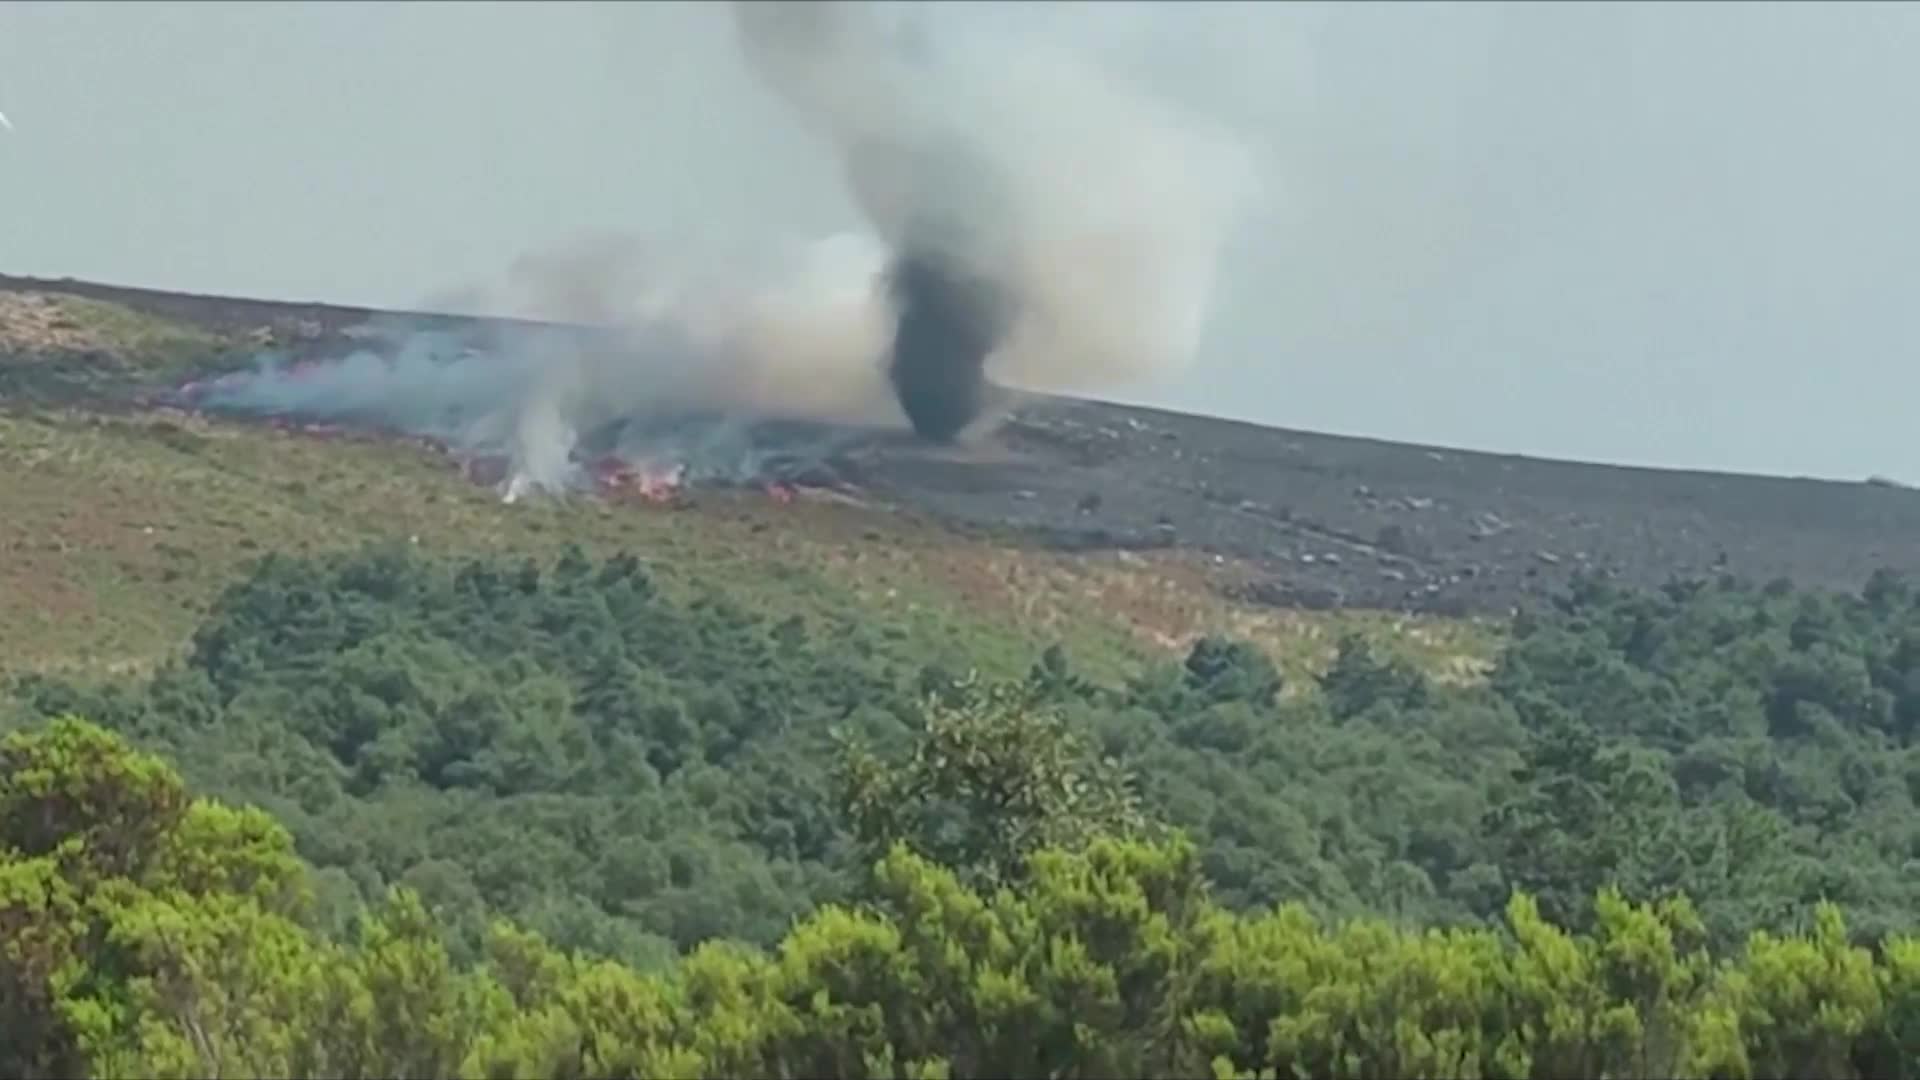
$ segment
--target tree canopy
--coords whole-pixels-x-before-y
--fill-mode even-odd
[[[1372,918],[1323,923],[1298,904],[1238,914],[1211,898],[1195,846],[1181,838],[1088,837],[1078,848],[1036,847],[1022,861],[1022,886],[981,889],[898,842],[872,866],[860,902],[827,905],[802,918],[770,949],[712,941],[654,973],[553,945],[539,935],[493,920],[475,962],[457,962],[427,904],[403,886],[357,917],[351,938],[335,942],[306,923],[307,871],[291,854],[291,837],[263,815],[192,797],[172,769],[87,722],[64,719],[0,743],[0,944],[0,1072],[17,1077],[392,1076],[562,1077],[1483,1076],[1913,1077],[1920,1074],[1920,939],[1894,936],[1872,951],[1852,943],[1840,909],[1824,902],[1804,934],[1754,933],[1741,948],[1713,957],[1700,916],[1684,898],[1637,904],[1608,889],[1597,894],[1592,930],[1574,934],[1544,918],[1530,896],[1513,896],[1498,927],[1419,932]]]
[[[878,840],[916,833],[924,854],[945,857],[928,821],[1031,833],[1005,850],[1060,837],[1044,809],[954,817],[949,803],[995,799],[993,769],[1051,770],[1070,800],[1109,799],[1108,817],[1134,810],[1191,834],[1223,902],[1241,907],[1297,900],[1326,915],[1378,914],[1425,926],[1497,921],[1513,888],[1526,888],[1552,917],[1583,926],[1597,888],[1613,883],[1640,897],[1687,893],[1723,945],[1754,929],[1803,927],[1820,898],[1842,903],[1865,933],[1905,928],[1920,905],[1920,748],[1920,604],[1905,582],[1882,574],[1855,597],[1713,581],[1636,594],[1585,582],[1556,609],[1522,618],[1485,686],[1442,686],[1352,637],[1316,685],[1288,687],[1257,649],[1215,637],[1123,686],[1095,686],[1056,648],[1037,658],[1024,684],[995,687],[952,675],[965,658],[913,656],[875,627],[766,620],[716,597],[668,597],[635,558],[441,562],[402,548],[324,559],[268,558],[213,606],[184,660],[140,684],[27,680],[13,693],[15,719],[83,714],[167,756],[210,792],[263,807],[289,826],[301,855],[322,870],[324,901],[343,911],[405,882],[449,914],[475,949],[488,911],[507,914],[563,943],[646,964],[718,935],[769,945],[797,913],[848,894]],[[846,816],[842,744],[852,741],[872,764],[897,758],[915,733],[992,724],[1010,711],[1058,728],[1047,755],[1003,740],[1035,737],[1029,728],[1001,725],[997,761],[901,760],[903,791],[865,790],[866,811]],[[1128,792],[1112,791],[1109,758],[1138,779]]]
[[[1291,685],[1257,648],[1216,636],[1118,686],[1089,681],[1054,647],[1011,685],[966,676],[966,657],[914,655],[882,626],[765,619],[721,598],[660,588],[637,558],[443,561],[402,547],[324,558],[267,557],[217,601],[182,658],[143,680],[24,679],[8,690],[0,764],[0,1013],[21,1047],[6,1075],[408,1074],[545,1075],[1194,1075],[1915,1075],[1920,861],[1920,594],[1889,574],[1849,596],[1721,579],[1638,593],[1584,580],[1554,608],[1522,615],[1485,681],[1443,683],[1351,637],[1319,678]]]

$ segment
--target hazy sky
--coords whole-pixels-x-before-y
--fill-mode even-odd
[[[1920,4],[1250,4],[1202,6],[977,4],[944,17],[1022,21],[1078,38],[1170,94],[1236,125],[1255,141],[1269,186],[1224,263],[1216,314],[1199,366],[1162,385],[1128,387],[1116,397],[1312,429],[1618,462],[1920,480]],[[0,271],[274,297],[401,307],[502,270],[518,255],[596,229],[633,233],[665,247],[806,240],[856,223],[831,159],[743,69],[723,4],[13,3],[0,7],[0,149]]]

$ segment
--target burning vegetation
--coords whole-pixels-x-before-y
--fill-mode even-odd
[[[644,502],[670,504],[681,498],[685,489],[686,466],[682,463],[630,462],[614,457],[605,457],[590,464],[589,470],[595,490],[608,497],[630,497]]]
[[[789,503],[804,490],[848,489],[854,465],[841,451],[860,433],[823,424],[758,421],[716,414],[622,417],[571,440],[560,488],[566,493],[668,507],[686,506],[696,490],[759,491],[778,503]],[[307,363],[278,370],[234,373],[188,382],[167,395],[169,407],[257,422],[294,436],[319,439],[374,438],[405,440],[448,459],[468,481],[500,491],[504,501],[515,502],[549,486],[531,483],[512,446],[498,439],[499,432],[514,428],[502,415],[447,415],[438,427],[396,422],[373,411],[340,410],[323,419],[312,419],[300,408],[283,410],[262,403],[275,395],[255,393],[249,383],[260,379],[301,380],[326,371],[324,364]],[[479,362],[468,356],[457,363]]]
[[[347,354],[263,355],[253,370],[187,384],[174,397],[204,411],[435,439],[473,475],[494,476],[506,499],[581,491],[669,504],[689,488],[754,486],[776,497],[840,483],[840,450],[879,427],[908,427],[924,442],[951,443],[980,431],[1003,386],[1078,391],[1184,365],[1196,346],[1217,253],[1238,200],[1242,164],[1221,136],[1056,40],[929,33],[923,49],[910,43],[878,5],[858,4],[735,5],[747,67],[833,149],[866,229],[821,243],[777,284],[727,272],[718,283],[643,251],[591,249],[520,261],[485,306],[512,309],[488,326],[394,315],[353,328]]]

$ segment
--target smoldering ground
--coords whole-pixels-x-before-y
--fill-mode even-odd
[[[1221,246],[1252,186],[1251,159],[1234,137],[1124,79],[1078,39],[1072,19],[1048,32],[971,12],[968,6],[804,2],[732,6],[742,67],[833,155],[865,228],[799,247],[703,264],[632,238],[576,243],[521,259],[501,280],[467,292],[462,305],[528,320],[448,353],[444,342],[412,343],[346,359],[325,371],[272,369],[206,399],[226,407],[375,421],[510,456],[517,487],[565,487],[582,433],[621,421],[689,412],[912,428],[939,441],[986,421],[1019,390],[1096,392],[1183,367],[1197,350]],[[1104,5],[1090,5],[1079,20],[1098,22]]]

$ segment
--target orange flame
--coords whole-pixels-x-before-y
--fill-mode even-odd
[[[658,503],[670,502],[680,494],[684,485],[685,465],[680,463],[646,463],[635,465],[616,459],[604,459],[594,465],[593,470],[597,484],[602,493],[611,496],[630,494],[643,500]]]
[[[634,488],[641,498],[651,502],[669,502],[680,492],[685,469],[683,465],[676,464],[664,467],[648,467],[640,470]]]

